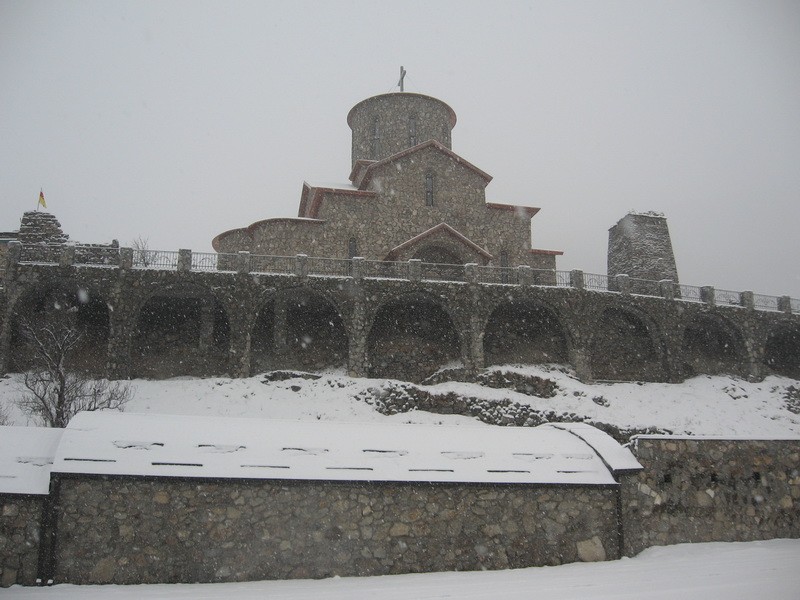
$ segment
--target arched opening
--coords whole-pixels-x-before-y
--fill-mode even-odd
[[[640,317],[629,311],[611,308],[605,310],[594,325],[594,335],[590,353],[591,371],[594,379],[625,381],[635,380],[650,381],[664,381],[666,374],[658,351],[647,327]]]
[[[431,244],[420,249],[414,254],[413,258],[418,259],[425,263],[459,265],[464,264],[461,258],[454,252],[445,246],[438,244]]]
[[[507,301],[499,305],[492,313],[487,323],[484,336],[484,353],[487,365],[513,363],[533,364],[562,363],[568,362],[568,349],[563,328],[555,315],[548,309],[533,303]]]
[[[378,311],[368,337],[369,376],[392,378],[416,382],[420,382],[448,364],[459,360],[459,337],[449,315],[435,302],[426,298],[410,298],[389,303]]]
[[[278,369],[294,369],[314,371],[346,366],[348,354],[348,337],[342,320],[335,306],[323,296],[307,290],[290,290],[279,295],[265,304],[259,312],[251,336],[251,372],[255,373]]]
[[[774,373],[800,380],[800,326],[794,325],[788,325],[779,329],[774,330],[769,336],[766,343],[764,355],[764,364]]]
[[[34,368],[39,360],[31,342],[22,330],[27,326],[35,329],[50,325],[74,329],[79,335],[79,339],[66,358],[68,368],[88,375],[101,377],[105,372],[109,333],[109,310],[105,299],[98,294],[75,283],[64,283],[44,289],[36,288],[18,302],[19,308],[12,318],[10,367],[12,371],[21,372]]]
[[[746,352],[741,335],[724,320],[708,315],[699,315],[688,324],[684,332],[683,343],[683,354],[685,361],[685,368],[688,376],[699,374],[725,374],[744,375],[746,370],[745,360]]]
[[[227,314],[220,302],[207,290],[199,287],[185,286],[158,291],[146,301],[139,311],[132,349],[132,371],[134,376],[158,379],[176,376],[213,376],[226,374],[229,369],[230,327]]]

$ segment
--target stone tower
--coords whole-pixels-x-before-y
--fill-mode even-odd
[[[411,93],[391,93],[368,98],[355,105],[348,114],[347,121],[352,131],[352,162],[353,166],[359,160],[381,160],[429,140],[436,140],[449,150],[451,149],[451,131],[456,123],[456,115],[452,108],[440,100],[426,95]]]
[[[666,218],[662,215],[655,213],[629,213],[609,230],[607,265],[609,279],[621,274],[626,274],[632,278],[658,281],[669,279],[678,284],[678,274]]]
[[[60,223],[53,214],[45,212],[33,211],[28,211],[23,214],[20,225],[18,236],[19,241],[24,244],[34,244],[39,243],[60,244],[64,243],[68,240],[69,236],[62,231]]]

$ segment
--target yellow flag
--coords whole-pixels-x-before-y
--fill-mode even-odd
[[[38,204],[45,208],[47,208],[44,195],[42,190],[40,190],[39,201],[38,199]]]

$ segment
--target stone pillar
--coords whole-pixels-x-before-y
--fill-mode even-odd
[[[525,287],[529,287],[533,285],[534,281],[533,271],[531,267],[527,265],[520,265],[517,267],[518,273],[519,285]]]
[[[119,269],[131,269],[133,266],[133,261],[134,253],[132,248],[124,247],[119,249]]]
[[[294,271],[294,275],[301,279],[306,279],[308,276],[308,256],[304,254],[297,254],[295,258]]]
[[[619,274],[614,277],[615,285],[620,294],[625,295],[630,295],[631,291],[631,286],[630,279],[629,275],[625,274]]]
[[[408,273],[409,281],[417,283],[421,281],[422,277],[421,268],[422,261],[419,259],[410,259],[408,262]]]
[[[478,265],[475,263],[468,263],[464,265],[465,281],[470,284],[476,285],[478,282],[478,276],[477,269]]]
[[[789,296],[780,296],[777,302],[778,310],[784,313],[788,314],[792,314],[791,297]]]
[[[75,261],[75,246],[71,245],[61,245],[59,260],[59,265],[62,267],[68,267],[74,265]]]
[[[121,275],[112,294],[111,305],[109,312],[109,333],[106,360],[106,376],[110,379],[128,379],[133,375],[131,350],[134,334],[138,327],[137,316],[130,309],[127,303],[131,301],[131,297],[124,292],[130,290],[130,282],[125,275],[126,271],[117,271]]]
[[[22,249],[22,244],[17,241],[11,241],[8,245],[6,259],[6,265],[5,279],[10,281],[16,277],[17,267],[21,257]]]
[[[214,316],[213,311],[214,303],[213,299],[204,297],[200,299],[200,327],[198,345],[201,352],[207,352],[213,345]]]
[[[364,257],[353,257],[350,259],[351,263],[351,267],[350,271],[352,277],[355,282],[360,282],[363,278],[363,269]]]
[[[578,269],[570,271],[570,283],[571,287],[582,290],[585,288],[584,278],[584,274],[582,270],[576,270]]]
[[[674,281],[667,279],[659,281],[660,293],[663,298],[667,300],[674,300],[675,296],[675,290]]]
[[[351,320],[349,324],[348,375],[352,377],[368,377],[367,335],[368,328],[367,317],[367,308],[361,283],[355,283],[353,293],[354,300]]]
[[[250,252],[246,251],[239,251],[237,257],[236,269],[238,274],[246,274],[250,272]]]
[[[287,302],[286,297],[282,294],[278,293],[275,297],[274,304],[274,317],[273,344],[274,354],[278,368],[283,368],[286,357],[287,349]]]
[[[591,370],[591,363],[588,356],[588,352],[582,348],[572,347],[569,351],[569,358],[570,362],[574,367],[578,379],[583,382],[591,382],[593,378]]]
[[[192,251],[189,249],[179,249],[178,253],[177,270],[182,272],[186,272],[191,270],[192,257]]]
[[[707,304],[711,307],[716,306],[715,292],[715,288],[712,286],[702,286],[700,289],[700,297],[701,301]]]
[[[744,291],[740,293],[740,305],[751,311],[755,311],[754,293],[751,291]]]

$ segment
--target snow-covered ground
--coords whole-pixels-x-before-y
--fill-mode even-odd
[[[272,600],[347,600],[362,599],[401,600],[466,599],[609,600],[751,600],[756,597],[774,600],[797,600],[800,596],[800,540],[772,540],[764,542],[688,544],[648,549],[636,557],[601,563],[578,563],[559,566],[500,571],[401,575],[365,578],[347,578],[218,584],[144,585],[128,586],[82,586],[60,585],[49,588],[24,588],[17,586],[0,591],[4,600],[93,600],[97,599],[128,600],[182,599],[205,600],[243,600],[268,598]]]
[[[636,558],[604,563],[580,564],[507,571],[390,576],[384,577],[219,584],[122,586],[56,586],[52,588],[11,588],[0,591],[3,599],[75,598],[182,598],[225,599],[270,598],[299,600],[371,598],[391,599],[478,598],[609,599],[613,598],[707,600],[763,597],[778,600],[800,599],[800,540],[774,540],[765,542],[700,544],[648,549]],[[425,387],[429,392],[450,393],[491,401],[507,399],[547,412],[611,424],[623,429],[655,428],[681,434],[767,438],[800,438],[800,381],[772,376],[757,384],[733,377],[697,377],[681,384],[583,384],[558,367],[507,367],[503,369],[551,379],[558,385],[555,396],[545,399],[475,384],[447,383]],[[349,378],[340,373],[328,373],[315,380],[297,378],[270,382],[259,376],[243,379],[217,378],[177,378],[164,381],[134,380],[135,395],[125,412],[258,418],[482,426],[475,418],[415,411],[386,417],[358,396],[391,383],[384,380]],[[12,401],[21,392],[17,377],[0,378],[0,409],[5,408],[13,424],[24,425],[28,423]]]
[[[575,414],[578,419],[612,424],[625,429],[644,429],[652,427],[678,434],[760,437],[800,437],[800,391],[800,381],[772,376],[756,383],[737,378],[700,376],[679,384],[634,383],[584,384],[557,368],[507,366],[508,370],[551,379],[559,386],[553,398],[537,398],[504,389],[492,389],[475,384],[447,383],[424,387],[431,392],[455,392],[464,396],[490,400],[507,399],[561,415]],[[134,380],[135,396],[126,408],[126,412],[284,419],[317,419],[321,420],[403,422],[452,425],[480,423],[471,417],[425,413],[421,411],[385,416],[356,396],[370,389],[386,384],[385,380],[349,378],[339,373],[328,373],[318,380],[294,379],[265,383],[263,375],[242,379],[218,378],[176,378],[164,381]],[[13,398],[20,393],[18,380],[14,376],[0,380],[0,406],[6,406],[13,424],[26,425],[28,420],[13,406]]]

